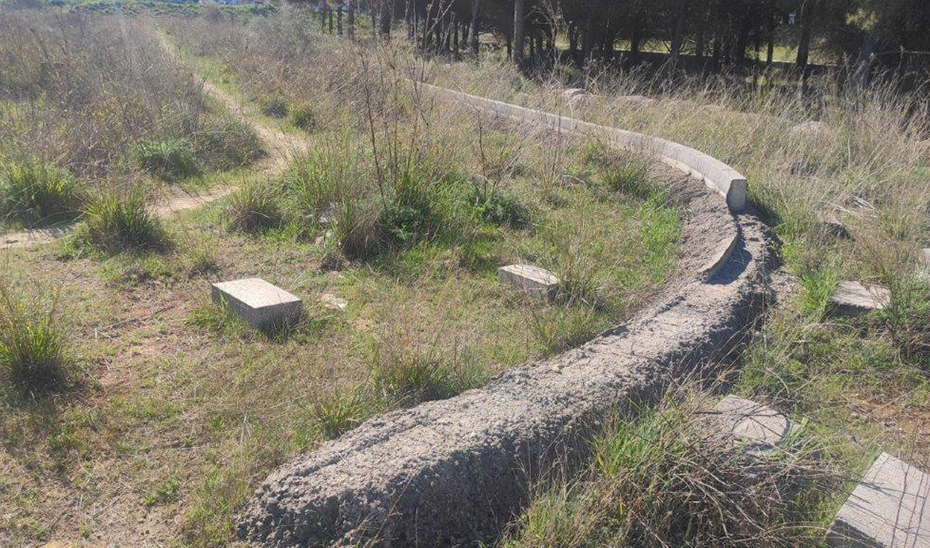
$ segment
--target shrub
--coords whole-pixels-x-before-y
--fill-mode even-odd
[[[169,241],[160,219],[147,205],[144,192],[134,190],[127,193],[110,193],[101,195],[87,209],[85,214],[86,220],[82,233],[79,237],[83,237],[93,246],[111,253],[132,250],[161,249],[167,247]]]
[[[4,165],[0,171],[0,213],[26,223],[50,223],[73,219],[77,217],[84,199],[82,188],[68,172],[49,164],[28,161]]]
[[[260,110],[263,115],[275,118],[284,118],[288,113],[288,105],[286,100],[282,97],[278,95],[272,95],[274,96],[265,97],[260,100]]]
[[[432,183],[422,180],[419,174],[409,171],[401,174],[394,188],[392,199],[385,205],[378,220],[379,231],[387,241],[396,245],[409,245],[419,241],[431,239],[441,231],[448,228],[451,217],[443,191],[445,187],[444,182]]]
[[[302,105],[297,107],[291,112],[290,119],[293,126],[307,132],[312,132],[316,130],[318,126],[316,115],[312,108],[308,105]]]
[[[157,140],[143,139],[135,143],[132,148],[132,156],[135,162],[143,169],[154,176],[166,181],[172,182],[189,177],[199,175],[200,171],[193,149],[186,141],[177,139]]]
[[[245,166],[262,157],[264,153],[260,140],[254,130],[245,123],[234,118],[210,116],[194,140],[194,145],[202,164],[216,170],[228,170]]]
[[[256,233],[280,226],[283,222],[283,214],[278,204],[278,196],[277,189],[271,185],[252,182],[243,186],[231,196],[229,207],[230,225],[231,229],[245,232]]]
[[[57,315],[54,305],[45,313],[34,313],[27,309],[26,305],[15,297],[5,284],[0,283],[0,371],[15,388],[33,394],[50,391],[62,387],[68,380],[72,361],[66,350],[66,339],[56,320]]]
[[[468,204],[478,218],[493,225],[517,228],[525,227],[529,221],[529,211],[513,196],[494,189],[489,189],[474,185],[466,199]]]

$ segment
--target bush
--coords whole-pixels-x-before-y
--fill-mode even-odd
[[[316,130],[318,126],[316,115],[312,108],[308,105],[300,105],[291,112],[290,119],[293,126],[307,132],[312,132]]]
[[[189,177],[199,175],[200,171],[193,149],[186,141],[177,139],[159,140],[153,140],[143,139],[135,143],[132,148],[132,155],[135,162],[143,169],[154,176],[166,181],[173,182]]]
[[[442,191],[446,186],[442,183],[429,183],[420,179],[418,175],[412,172],[401,173],[399,180],[395,185],[393,197],[386,205],[379,216],[378,223],[379,231],[389,243],[403,246],[431,239],[441,231],[448,228],[448,224],[452,217]]]
[[[194,139],[194,143],[198,156],[201,160],[201,164],[215,170],[228,170],[245,166],[262,157],[264,153],[260,140],[255,132],[251,127],[239,120],[229,117],[215,117],[211,116]]]
[[[229,207],[230,229],[252,233],[262,232],[268,229],[278,227],[283,224],[283,214],[278,204],[278,196],[277,189],[270,185],[251,182],[243,186],[231,196]]]
[[[474,184],[470,193],[467,197],[467,202],[477,217],[484,221],[497,226],[509,226],[515,228],[525,227],[529,222],[529,211],[513,196],[506,194],[495,189],[486,189]]]
[[[10,289],[4,284],[0,282],[0,371],[15,388],[33,394],[54,390],[61,387],[68,381],[70,370],[71,360],[66,351],[66,338],[56,322],[56,311],[54,307],[42,314],[33,313],[21,302],[14,297]]]
[[[84,238],[94,247],[112,253],[130,250],[161,249],[168,246],[168,238],[159,218],[147,205],[144,192],[134,190],[126,194],[112,193],[102,195],[87,208],[85,226],[79,236]]]
[[[77,217],[84,200],[84,194],[81,187],[68,172],[49,164],[29,161],[5,165],[0,171],[0,213],[25,223],[52,223],[73,219]]]
[[[265,97],[260,100],[260,110],[263,115],[275,118],[283,118],[287,116],[288,112],[288,105],[286,100],[282,97],[278,95],[267,97]]]

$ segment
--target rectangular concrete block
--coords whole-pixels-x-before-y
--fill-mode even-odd
[[[253,328],[261,329],[282,325],[291,324],[299,319],[302,311],[302,303],[301,299],[282,289],[258,278],[249,278],[212,284],[211,294],[213,302],[218,304],[223,302]]]
[[[884,309],[890,300],[891,294],[889,290],[879,287],[866,287],[859,282],[849,281],[840,281],[831,299],[834,314],[848,316],[853,316]]]
[[[829,528],[826,539],[828,545],[837,548],[930,548],[930,475],[884,452],[877,459],[840,510]]]
[[[552,273],[544,269],[530,265],[522,265],[515,264],[498,268],[498,279],[502,282],[518,288],[531,295],[552,299],[556,296],[560,280]]]
[[[744,398],[728,395],[715,406],[713,418],[716,426],[729,437],[739,442],[748,444],[751,450],[764,452],[770,450],[786,438],[790,430],[790,422],[786,416],[769,407]]]

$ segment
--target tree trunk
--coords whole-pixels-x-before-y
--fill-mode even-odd
[[[473,54],[478,55],[479,51],[480,16],[480,0],[472,0],[471,36],[471,48]]]
[[[514,23],[513,27],[514,41],[512,56],[514,63],[519,66],[522,65],[524,57],[524,42],[525,4],[524,0],[514,0]]]
[[[798,67],[804,69],[807,67],[809,60],[809,55],[815,0],[804,0],[800,12],[800,31],[797,58],[796,61]]]
[[[353,40],[355,39],[355,11],[354,7],[353,0],[346,0],[347,16],[347,30],[349,38]]]
[[[343,33],[343,7],[339,6],[337,9],[337,35],[342,37]]]
[[[393,0],[383,0],[380,7],[379,26],[379,33],[382,39],[386,41],[390,41],[391,30],[393,14]]]
[[[774,22],[773,17],[770,16],[768,20],[767,35],[767,43],[766,62],[766,66],[770,66],[773,62],[774,51],[775,41],[775,26]]]
[[[334,10],[329,8],[328,13],[328,31],[331,35],[334,31]]]
[[[327,15],[328,9],[328,2],[324,0],[324,1],[321,5],[320,12],[321,32],[325,32],[326,30]]]
[[[672,61],[676,62],[679,58],[683,42],[688,3],[688,0],[679,0],[676,12],[676,19],[674,32],[671,43],[670,53]]]

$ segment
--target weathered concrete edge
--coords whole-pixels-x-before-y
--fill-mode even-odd
[[[658,155],[664,163],[702,180],[713,190],[724,197],[732,212],[742,212],[746,205],[746,177],[725,163],[700,151],[675,142],[630,131],[590,123],[567,117],[489,99],[420,82],[421,87],[431,92],[454,97],[465,104],[506,117],[518,122],[530,122],[544,125],[562,133],[608,138],[613,145],[629,150],[648,150]]]
[[[413,538],[422,545],[452,545],[475,538],[487,538],[498,520],[506,520],[522,488],[511,470],[514,462],[540,467],[549,451],[567,451],[588,419],[600,417],[619,401],[647,401],[661,392],[661,387],[716,355],[751,322],[763,292],[758,282],[763,274],[764,238],[757,222],[724,214],[725,208],[713,214],[734,228],[714,232],[720,246],[703,245],[699,251],[708,266],[684,275],[689,281],[627,325],[620,326],[580,348],[533,367],[509,372],[485,388],[377,418],[309,455],[299,457],[269,476],[240,517],[239,535],[262,546],[353,545],[377,535],[390,546],[408,546]],[[503,398],[512,408],[499,423],[497,414]],[[474,496],[494,492],[493,500],[482,496],[479,505]],[[477,425],[462,423],[478,416]]]

